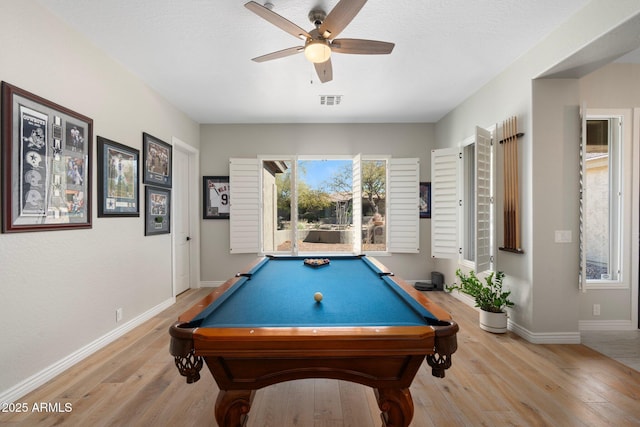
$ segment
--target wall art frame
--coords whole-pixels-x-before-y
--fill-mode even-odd
[[[2,165],[2,232],[6,233],[77,229],[87,229],[92,227],[92,166],[93,120],[88,117],[3,81],[1,85],[2,99],[2,126],[1,143]]]
[[[420,188],[420,193],[419,197],[420,199],[420,203],[419,214],[420,218],[431,218],[431,182],[420,182],[419,186]]]
[[[139,198],[139,150],[124,145],[97,135],[98,179],[98,217],[140,217]]]
[[[164,234],[169,234],[171,231],[170,227],[171,221],[171,190],[166,188],[149,186],[145,186],[145,236]]]
[[[168,188],[172,188],[172,146],[145,132],[143,135],[143,183]]]
[[[203,176],[203,219],[230,219],[230,197],[229,176]]]

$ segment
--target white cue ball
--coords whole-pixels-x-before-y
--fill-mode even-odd
[[[316,302],[321,302],[323,298],[323,294],[321,292],[317,292],[314,294],[314,298]]]

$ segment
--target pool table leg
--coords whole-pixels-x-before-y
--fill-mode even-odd
[[[414,408],[412,398],[408,388],[398,389],[385,389],[375,388],[374,391],[377,401],[379,407],[382,412],[381,416],[383,423],[383,427],[407,427],[413,418]]]
[[[220,390],[215,405],[215,415],[217,423],[221,427],[241,427],[245,425],[247,420],[253,398],[255,394],[255,390]]]

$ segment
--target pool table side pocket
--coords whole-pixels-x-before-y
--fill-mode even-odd
[[[440,378],[444,378],[446,369],[449,369],[452,365],[452,355],[457,349],[457,332],[459,331],[459,327],[457,323],[450,320],[449,325],[443,326],[432,326],[435,330],[435,353],[426,356],[427,362],[432,369],[432,375]]]
[[[196,328],[192,328],[180,327],[186,324],[182,322],[176,322],[170,327],[169,331],[171,336],[170,347],[170,353],[174,358],[175,364],[180,374],[186,377],[186,382],[190,384],[196,382],[200,379],[200,372],[203,366],[203,358],[199,356],[195,355],[195,348],[193,338],[193,333]]]

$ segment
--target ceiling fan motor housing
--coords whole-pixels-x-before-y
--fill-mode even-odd
[[[322,10],[318,9],[314,9],[309,12],[308,17],[311,22],[316,28],[320,26],[324,21],[326,17],[326,13]]]

